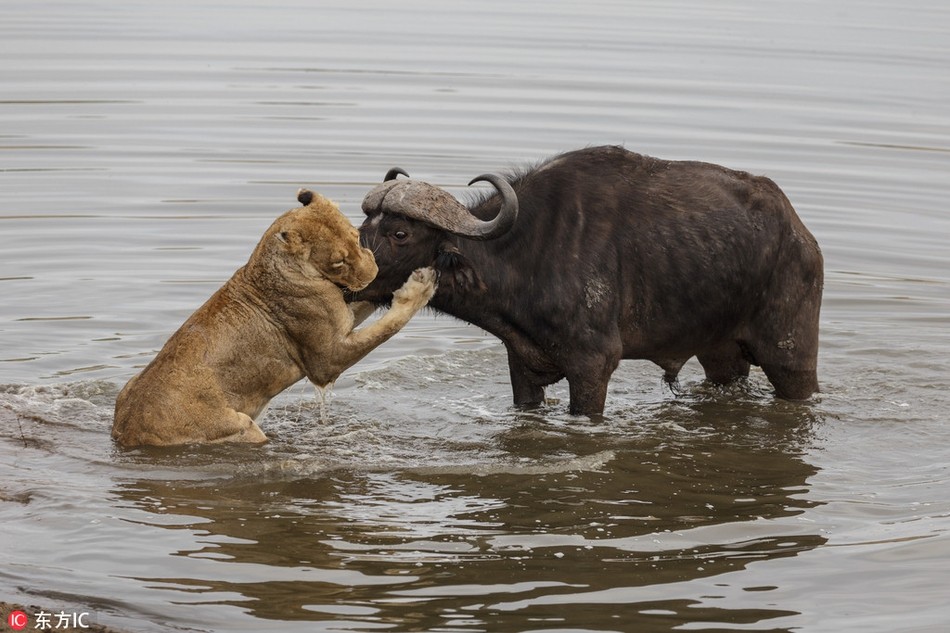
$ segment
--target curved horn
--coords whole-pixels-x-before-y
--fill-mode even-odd
[[[475,216],[449,193],[426,182],[415,180],[386,181],[369,192],[364,199],[362,206],[365,213],[388,212],[428,223],[455,235],[476,240],[488,240],[497,238],[511,229],[517,217],[518,211],[517,195],[509,183],[502,177],[494,174],[484,174],[473,179],[469,184],[482,181],[490,182],[502,196],[501,207],[495,218],[485,221]]]
[[[469,186],[477,182],[490,182],[502,197],[501,207],[495,218],[489,221],[477,221],[476,232],[466,236],[476,239],[486,240],[497,238],[510,230],[516,221],[519,208],[517,194],[507,180],[496,174],[483,174],[469,181]]]
[[[384,178],[384,183],[395,179],[399,176],[397,175],[402,175],[408,178],[410,177],[406,171],[399,167],[394,167],[388,170]]]

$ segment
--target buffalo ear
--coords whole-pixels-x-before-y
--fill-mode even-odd
[[[435,262],[434,266],[439,275],[439,286],[451,286],[453,291],[466,292],[480,292],[487,289],[468,259],[461,253],[455,245],[447,241],[441,244]]]

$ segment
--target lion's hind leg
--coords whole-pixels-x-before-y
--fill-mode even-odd
[[[248,443],[263,443],[268,441],[267,437],[255,421],[246,414],[229,408],[224,411],[222,419],[209,430],[208,442],[217,443],[233,442]]]

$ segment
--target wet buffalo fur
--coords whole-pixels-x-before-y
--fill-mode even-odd
[[[349,298],[383,303],[412,269],[432,265],[441,273],[439,288],[430,305],[493,333],[506,345],[514,402],[529,407],[543,402],[544,387],[566,377],[569,383],[571,413],[594,415],[603,412],[609,378],[622,358],[648,359],[660,366],[671,383],[687,360],[696,355],[710,382],[725,383],[747,376],[751,365],[761,366],[779,398],[804,399],[817,391],[818,324],[823,284],[823,259],[817,243],[778,186],[769,179],[707,163],[661,160],[607,145],[565,153],[508,177],[519,199],[519,215],[511,231],[494,240],[476,241],[453,236],[424,222],[377,210],[371,211],[360,229],[363,243],[373,249],[380,271],[374,283]],[[469,204],[470,212],[483,220],[498,213],[500,196],[490,195]]]

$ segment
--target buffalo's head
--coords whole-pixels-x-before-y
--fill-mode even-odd
[[[479,276],[460,249],[460,240],[493,240],[507,233],[514,224],[518,213],[518,199],[511,185],[501,176],[488,174],[476,177],[469,184],[481,181],[490,182],[500,194],[480,205],[488,211],[500,206],[492,220],[483,220],[476,216],[446,191],[425,182],[409,179],[397,179],[399,174],[409,176],[403,169],[393,168],[386,175],[384,182],[369,192],[363,200],[362,207],[367,217],[360,228],[361,243],[373,251],[379,270],[377,277],[367,288],[351,296],[352,299],[382,303],[390,302],[393,294],[418,267],[434,266],[440,275],[439,289],[443,292],[477,290],[482,286]]]

